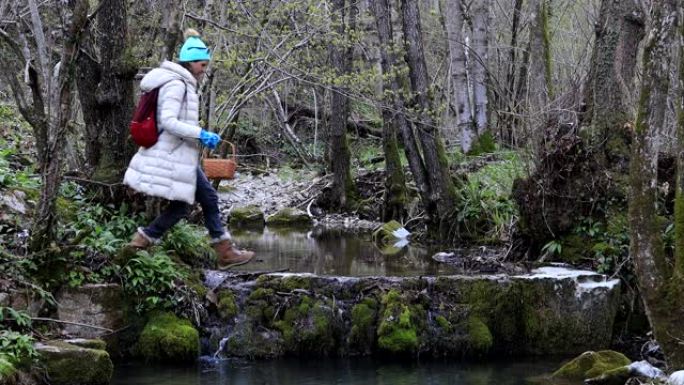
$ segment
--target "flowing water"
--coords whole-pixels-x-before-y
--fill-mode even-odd
[[[261,232],[248,232],[234,233],[233,237],[239,247],[253,250],[257,253],[256,261],[236,269],[244,271],[275,270],[286,269],[291,272],[303,272],[321,275],[352,276],[407,276],[455,274],[455,267],[434,261],[431,257],[435,251],[409,245],[381,250],[372,242],[370,235],[346,234],[342,232],[318,229],[306,232],[278,231],[266,228]]]
[[[314,385],[325,384],[348,385],[414,385],[418,384],[489,385],[522,385],[533,384],[531,378],[545,375],[558,367],[561,361],[557,359],[543,358],[545,360],[509,362],[493,362],[482,364],[439,361],[417,362],[384,363],[368,358],[340,359],[298,358],[258,361],[229,360],[201,364],[194,367],[156,367],[142,364],[126,365],[117,365],[111,385],[285,385]]]

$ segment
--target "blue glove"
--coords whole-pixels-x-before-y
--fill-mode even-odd
[[[204,130],[201,130],[201,132],[199,138],[200,142],[205,146],[211,149],[217,148],[216,147],[220,140],[220,136],[218,134]]]

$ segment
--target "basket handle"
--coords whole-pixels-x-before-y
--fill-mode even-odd
[[[226,140],[221,140],[221,144],[217,149],[219,150],[219,154],[225,152],[225,146],[230,144],[232,152],[231,157],[233,161],[237,164],[236,151],[236,147],[233,143]],[[205,148],[204,153],[204,157],[207,158],[211,150]]]

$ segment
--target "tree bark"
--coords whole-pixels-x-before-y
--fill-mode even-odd
[[[395,79],[392,74],[392,69],[394,65],[394,57],[390,52],[392,48],[392,38],[391,13],[388,0],[374,0],[370,2],[372,11],[375,17],[377,31],[380,43],[379,47],[382,74],[387,76],[387,80],[381,80],[383,92],[386,96],[384,99],[385,103],[381,106],[383,121],[383,148],[385,156],[385,188],[383,214],[383,221],[394,219],[401,221],[405,215],[405,204],[407,200],[406,182],[400,160],[396,134],[399,129],[399,118],[406,124],[402,111],[398,109],[393,101],[398,95],[399,90]]]
[[[471,9],[473,30],[473,51],[472,60],[468,62],[473,78],[473,97],[475,116],[475,125],[477,136],[481,136],[486,131],[488,120],[488,95],[487,91],[488,71],[488,57],[489,39],[488,39],[490,16],[490,0],[475,0]]]
[[[83,114],[86,125],[86,154],[90,168],[92,180],[108,184],[120,183],[134,149],[133,145],[128,140],[128,128],[133,108],[133,79],[137,69],[129,56],[127,18],[127,6],[125,0],[112,0],[104,3],[97,16],[97,30],[108,30],[89,40],[91,42],[96,41],[97,46],[83,47],[78,59],[78,76],[77,81],[80,101],[83,108]],[[111,189],[107,189],[107,195],[101,194],[104,200],[120,201],[124,195]]]
[[[553,96],[551,73],[551,64],[548,29],[548,0],[532,0],[530,4],[531,19],[530,23],[529,70],[527,96],[529,123],[533,137],[533,144],[535,151],[538,151],[543,139],[544,126],[547,120],[549,103]]]
[[[515,0],[512,18],[511,39],[508,63],[508,67],[506,80],[507,88],[506,113],[503,117],[500,126],[502,130],[502,141],[510,145],[514,145],[514,136],[513,131],[517,121],[515,117],[518,111],[517,107],[518,103],[515,84],[516,66],[517,68],[516,57],[516,52],[518,48],[518,31],[523,0]]]
[[[88,21],[88,0],[68,0],[68,10],[62,10],[68,15],[65,15],[65,30],[58,76],[55,91],[59,90],[58,97],[59,104],[56,109],[54,119],[50,119],[48,126],[49,131],[47,152],[45,156],[45,162],[41,168],[41,197],[34,218],[29,246],[32,251],[44,249],[54,240],[56,228],[55,223],[55,204],[63,174],[62,165],[62,152],[71,116],[72,98],[72,88],[75,75],[75,65],[81,33]]]
[[[423,48],[420,15],[417,2],[410,0],[401,0],[402,22],[407,63],[409,67],[409,75],[413,100],[413,106],[416,110],[415,119],[418,134],[424,158],[430,190],[430,199],[425,206],[430,226],[439,232],[440,236],[449,237],[452,229],[450,220],[456,213],[456,205],[457,193],[448,169],[448,162],[439,132],[431,115],[431,97],[429,89],[428,77]]]
[[[328,152],[330,169],[333,175],[333,180],[328,199],[330,207],[334,209],[342,209],[351,207],[356,197],[356,191],[351,174],[350,163],[350,152],[346,132],[346,124],[349,113],[348,98],[345,94],[344,86],[337,85],[332,87],[331,98],[331,109]],[[348,33],[355,26],[355,6],[353,2],[349,9],[345,8],[345,0],[333,0],[331,14],[333,25],[336,33],[341,40],[347,41],[346,37]],[[332,43],[329,54],[331,65],[339,76],[343,76],[349,73],[350,69],[352,51]],[[347,10],[350,12],[348,30],[345,22]]]
[[[473,125],[473,120],[468,89],[467,68],[467,64],[465,51],[466,47],[463,30],[464,22],[464,18],[463,5],[461,0],[445,1],[445,24],[448,42],[450,63],[452,76],[453,100],[455,104],[457,112],[457,120],[458,130],[460,134],[461,150],[465,153],[470,150],[476,135],[475,129]]]
[[[633,121],[633,114],[630,101],[630,97],[637,61],[638,45],[644,35],[644,25],[640,7],[635,0],[616,1],[610,0],[602,0],[599,17],[596,27],[596,39],[592,56],[589,75],[585,85],[584,102],[585,106],[582,121],[584,125],[590,125],[594,145],[601,150],[606,166],[611,167],[615,165],[621,170],[626,170],[629,156],[629,135],[623,130],[626,123]]]
[[[652,3],[651,14],[652,25],[644,50],[643,59],[644,73],[642,78],[630,167],[630,198],[629,211],[630,233],[630,253],[634,261],[641,294],[654,335],[664,352],[671,368],[679,368],[684,366],[684,347],[681,343],[684,338],[684,331],[681,327],[681,321],[684,316],[684,277],[678,270],[673,270],[666,260],[657,219],[657,166],[659,145],[658,131],[665,119],[671,62],[670,49],[673,40],[680,8],[675,0],[665,0]],[[681,209],[683,205],[679,201],[677,205]]]

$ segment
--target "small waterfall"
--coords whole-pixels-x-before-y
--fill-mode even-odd
[[[225,344],[228,340],[228,337],[225,337],[220,340],[218,349],[217,350],[213,355],[213,358],[217,359],[223,350],[224,350]]]

